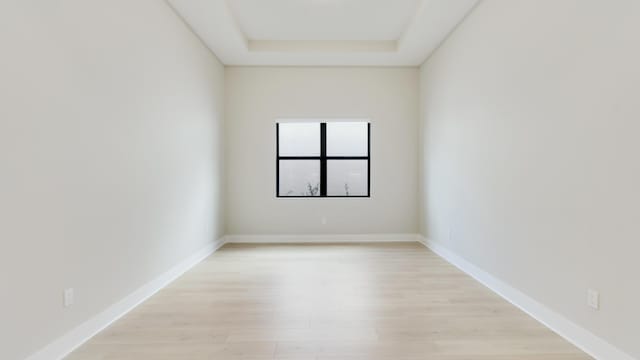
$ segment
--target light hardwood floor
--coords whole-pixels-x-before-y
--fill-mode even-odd
[[[67,360],[226,359],[262,360],[271,359],[320,360],[579,360],[592,359],[519,310],[417,243],[385,244],[257,245],[229,244],[71,354]]]

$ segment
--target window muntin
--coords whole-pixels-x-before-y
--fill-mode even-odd
[[[370,197],[370,123],[362,121],[343,122],[278,122],[276,126],[277,150],[276,173],[276,197]]]

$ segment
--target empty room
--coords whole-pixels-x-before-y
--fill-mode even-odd
[[[0,360],[640,360],[640,0],[0,0]]]

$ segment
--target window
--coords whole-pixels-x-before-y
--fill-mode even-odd
[[[276,124],[277,153],[276,170],[276,193],[278,197],[370,197],[370,124],[366,122],[348,121],[350,122],[280,122]]]

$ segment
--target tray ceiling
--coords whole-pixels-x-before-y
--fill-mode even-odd
[[[415,66],[421,64],[474,7],[478,0],[227,0],[167,0],[174,9],[203,41],[226,65],[357,66]]]

